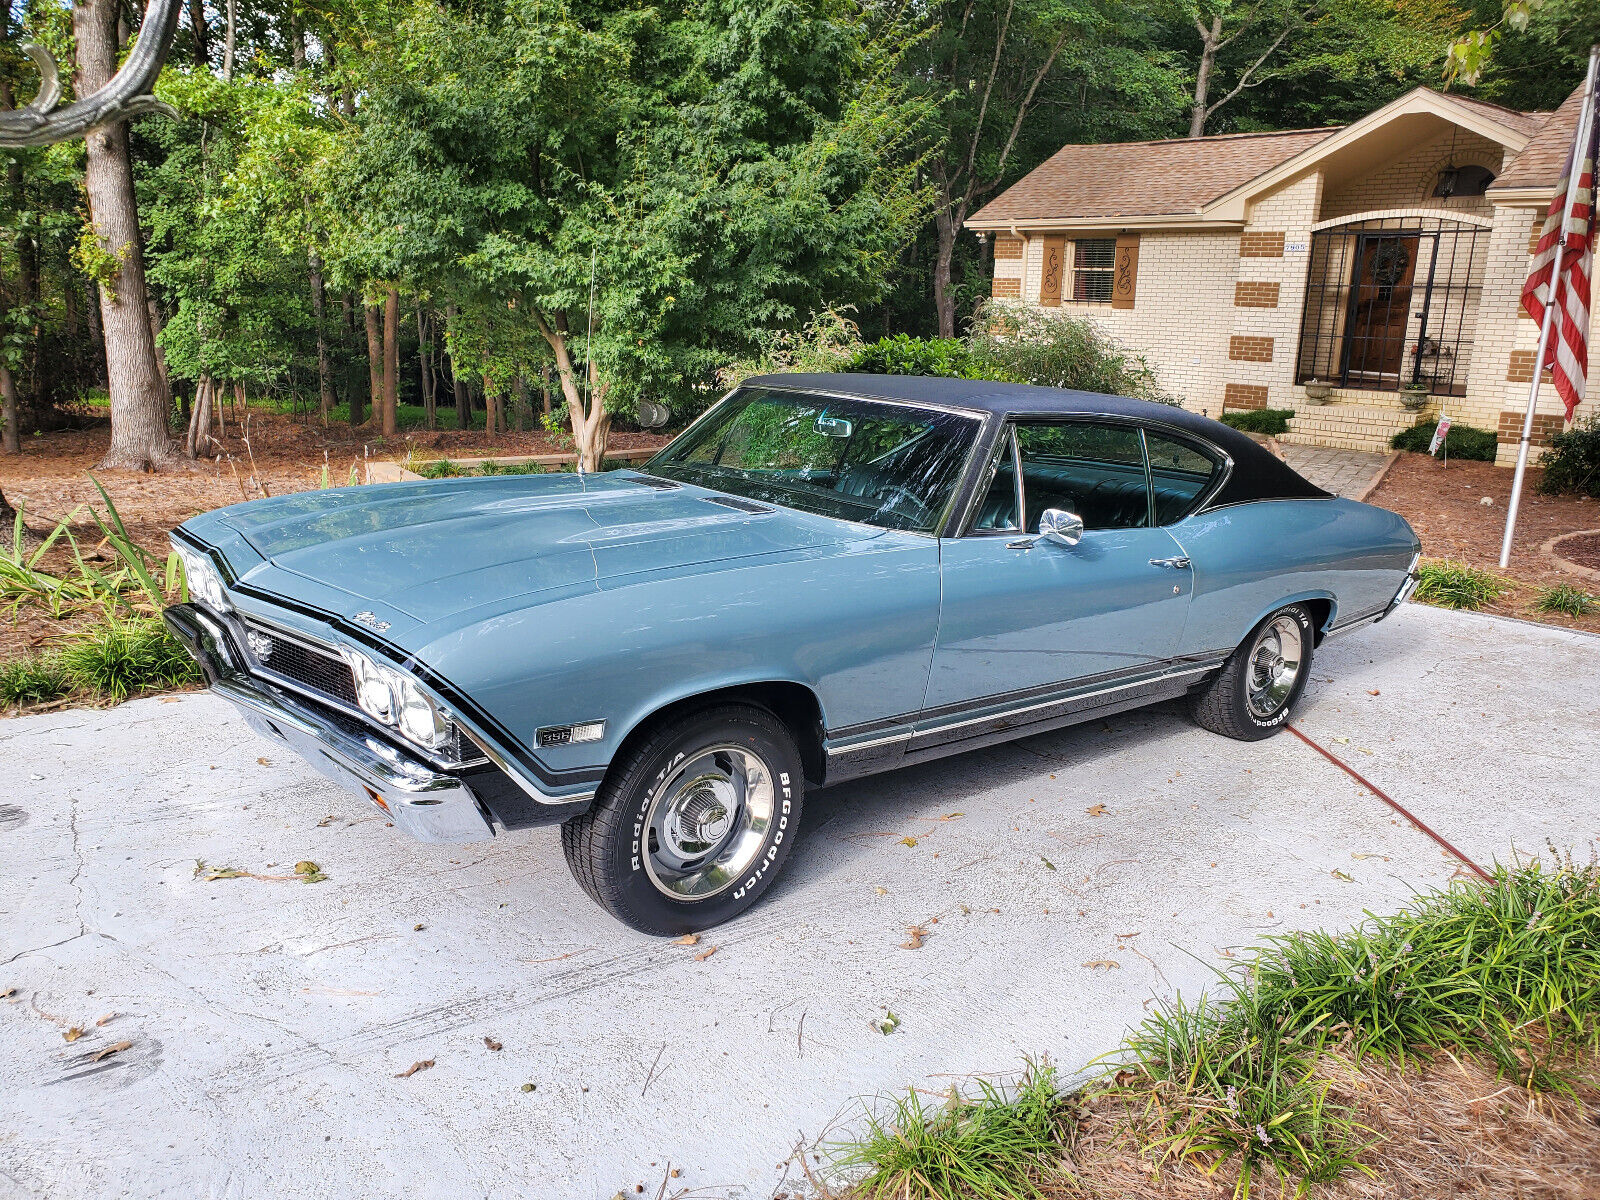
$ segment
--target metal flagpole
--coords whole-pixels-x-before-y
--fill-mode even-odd
[[[1592,47],[1566,194],[1564,198],[1549,291],[1546,301],[1522,431],[1502,546],[1498,566],[1503,569],[1508,566],[1524,477],[1530,448],[1531,436],[1544,366],[1558,306],[1567,228],[1571,218],[1571,208],[1582,171],[1583,157],[1589,144],[1595,115],[1594,104],[1597,68],[1600,64],[1600,44]],[[1600,163],[1592,169],[1600,173]]]

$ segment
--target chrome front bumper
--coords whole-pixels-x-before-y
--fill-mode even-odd
[[[487,840],[495,833],[476,796],[460,778],[436,770],[362,730],[353,721],[328,714],[285,691],[248,675],[225,627],[196,605],[182,604],[165,610],[165,623],[203,669],[212,692],[234,703],[257,732],[288,745],[323,776],[365,797],[387,815],[400,830],[421,841],[453,843]]]

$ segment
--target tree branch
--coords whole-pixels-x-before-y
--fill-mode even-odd
[[[1266,79],[1258,80],[1254,85],[1249,80],[1262,65],[1281,45],[1291,31],[1291,26],[1288,23],[1273,42],[1242,74],[1233,89],[1206,109],[1205,114],[1207,118],[1250,86],[1256,86]]]

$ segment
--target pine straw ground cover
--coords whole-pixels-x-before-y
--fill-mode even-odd
[[[852,1185],[826,1195],[854,1200],[1078,1200],[1125,1197],[1141,1200],[1290,1195],[1357,1200],[1380,1197],[1517,1197],[1577,1200],[1600,1194],[1600,865],[1556,859],[1498,871],[1493,886],[1463,881],[1342,934],[1300,933],[1266,940],[1251,964],[1221,979],[1222,1000],[1174,1001],[1145,1020],[1103,1064],[1104,1075],[1064,1095],[1049,1064],[1032,1064],[1010,1091],[987,1084],[934,1101],[914,1093],[876,1106],[857,1135],[832,1147],[835,1170]]]

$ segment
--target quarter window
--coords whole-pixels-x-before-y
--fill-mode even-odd
[[[1200,494],[1205,490],[1219,466],[1214,460],[1187,443],[1147,430],[1146,435],[1154,502],[1156,525],[1172,524],[1187,514]]]
[[[1114,238],[1076,239],[1073,244],[1073,300],[1081,302],[1108,303],[1112,300],[1115,269],[1116,242]]]

